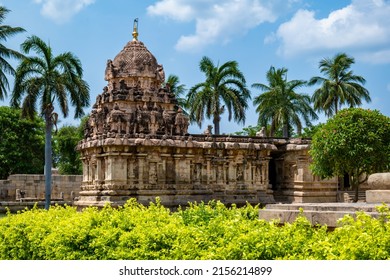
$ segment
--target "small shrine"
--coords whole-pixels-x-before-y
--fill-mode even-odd
[[[228,204],[233,203],[240,205],[247,203],[271,203],[275,201],[274,192],[287,196],[289,200],[309,201],[311,197],[318,198],[320,194],[310,195],[313,181],[327,200],[332,200],[337,188],[337,183],[330,181],[323,182],[311,175],[308,166],[309,161],[307,141],[292,141],[284,139],[273,139],[259,135],[253,138],[210,134],[194,135],[188,134],[189,118],[177,104],[176,97],[165,83],[165,75],[163,67],[138,38],[137,21],[134,21],[133,40],[128,42],[115,58],[107,61],[105,76],[107,84],[97,98],[85,128],[85,138],[77,145],[83,164],[83,178],[79,200],[74,204],[81,208],[88,206],[103,206],[107,203],[117,206],[123,205],[127,200],[134,197],[141,203],[146,204],[158,197],[165,206],[174,207],[196,201],[220,200]],[[303,195],[294,194],[294,189],[299,189]],[[309,193],[304,194],[305,188],[309,189]]]

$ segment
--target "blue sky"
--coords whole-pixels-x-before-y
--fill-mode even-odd
[[[300,79],[307,80],[314,76],[319,76],[318,62],[325,57],[332,57],[340,51],[354,57],[356,62],[352,68],[355,74],[365,77],[366,81],[365,87],[370,91],[372,102],[362,107],[376,109],[390,117],[390,0],[329,0],[325,1],[297,0],[146,0],[0,0],[0,4],[11,10],[5,22],[10,25],[24,27],[28,32],[12,38],[5,44],[9,47],[19,49],[19,45],[30,35],[37,35],[50,44],[56,54],[69,50],[81,59],[84,68],[85,78],[90,85],[92,106],[97,96],[105,85],[104,72],[107,59],[113,59],[131,38],[133,19],[139,18],[139,38],[155,56],[164,67],[166,75],[173,74],[178,75],[182,83],[188,88],[201,81],[205,78],[198,68],[200,59],[204,56],[208,56],[216,63],[223,63],[229,60],[236,60],[245,76],[249,87],[254,83],[266,83],[265,75],[270,66],[288,68],[288,79]],[[223,117],[221,125],[221,133],[231,133],[241,130],[244,125],[226,121],[228,117]],[[250,108],[247,112],[245,126],[256,125],[258,117],[250,100]],[[192,125],[189,130],[192,133],[199,133],[212,121],[206,119],[202,128]],[[78,121],[68,117],[62,120],[62,124],[78,124]],[[305,87],[300,92],[311,95],[316,87]],[[259,90],[251,89],[252,98],[260,94]],[[6,99],[0,105],[9,105]],[[320,115],[320,121],[325,121],[324,117]],[[91,107],[85,111],[90,112]]]

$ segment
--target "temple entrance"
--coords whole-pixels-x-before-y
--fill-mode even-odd
[[[269,162],[269,182],[272,186],[272,190],[274,190],[274,192],[277,188],[277,178],[276,163],[274,158],[272,158]]]

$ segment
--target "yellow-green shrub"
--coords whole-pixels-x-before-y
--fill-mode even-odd
[[[158,199],[146,207],[131,199],[124,206],[117,209],[107,206],[102,209],[88,208],[80,212],[72,207],[53,207],[48,210],[33,209],[16,214],[9,214],[0,220],[0,259],[57,259],[61,260],[76,259],[157,259],[161,260],[176,259],[213,259],[217,260],[234,259],[390,259],[390,236],[389,209],[384,206],[378,210],[382,213],[380,219],[375,219],[363,213],[358,213],[356,219],[346,215],[340,222],[340,226],[333,231],[328,231],[326,226],[313,227],[307,219],[301,216],[293,223],[281,226],[276,223],[257,219],[259,208],[248,205],[239,208],[234,205],[228,208],[220,202],[213,201],[209,203],[195,203],[173,212],[161,205]]]

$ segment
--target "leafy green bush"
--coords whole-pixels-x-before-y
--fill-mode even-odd
[[[158,199],[147,207],[142,205],[131,199],[123,207],[113,208],[108,205],[102,209],[90,207],[78,213],[74,207],[53,207],[48,211],[35,208],[16,214],[9,214],[0,220],[0,259],[51,259],[68,260],[89,259],[93,260],[118,259],[192,260],[199,259],[215,260],[234,259],[244,260],[251,259],[390,259],[390,212],[387,206],[380,207],[381,216],[377,219],[363,213],[357,213],[356,219],[346,215],[340,222],[340,226],[331,232],[324,226],[314,228],[305,217],[301,216],[294,222],[281,226],[275,221],[270,222],[258,219],[259,208],[249,205],[239,208],[235,206],[228,208],[220,202],[213,201],[209,203],[194,203],[173,213],[161,205]]]

